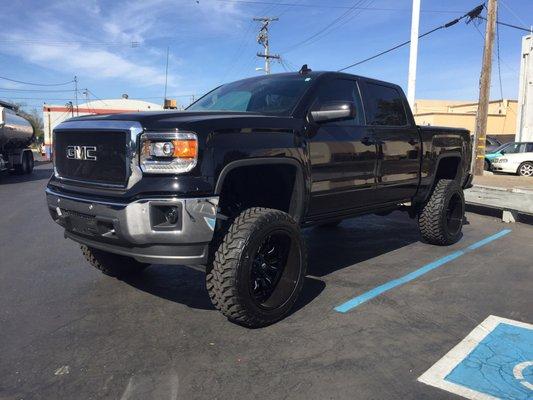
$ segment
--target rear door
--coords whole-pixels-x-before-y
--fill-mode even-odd
[[[372,81],[365,81],[363,88],[367,123],[371,128],[372,134],[377,146],[377,166],[376,170],[377,188],[377,196],[382,203],[406,200],[415,195],[419,184],[420,154],[421,148],[419,132],[407,112],[407,105],[401,92],[396,86]]]
[[[309,211],[310,216],[351,209],[371,204],[374,198],[375,182],[376,147],[366,126],[362,102],[358,85],[356,79],[342,78],[331,78],[320,83],[314,98],[311,102],[311,110],[319,110],[322,105],[330,101],[351,102],[355,105],[356,114],[354,118],[346,120],[320,123],[311,123],[308,134],[309,152],[312,174],[311,200]]]

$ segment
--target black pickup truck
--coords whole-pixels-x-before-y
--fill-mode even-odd
[[[54,173],[46,189],[47,204],[52,218],[65,228],[65,236],[79,243],[88,262],[108,275],[117,276],[138,272],[152,263],[197,266],[205,268],[207,289],[214,306],[232,321],[250,327],[265,326],[287,316],[301,290],[306,270],[306,252],[300,229],[311,226],[334,226],[344,219],[370,213],[385,214],[399,209],[418,219],[422,240],[431,244],[449,245],[460,239],[464,214],[463,188],[470,185],[471,140],[468,130],[417,126],[400,86],[367,78],[334,72],[316,72],[303,69],[298,73],[275,74],[245,79],[218,87],[181,112],[154,112],[73,118],[54,129]]]

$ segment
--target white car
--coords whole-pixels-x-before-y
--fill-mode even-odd
[[[491,170],[497,172],[504,172],[517,174],[521,176],[533,176],[533,142],[529,142],[527,143],[515,143],[511,146],[501,151],[501,156],[491,161]]]

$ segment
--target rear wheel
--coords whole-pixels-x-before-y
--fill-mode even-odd
[[[30,174],[33,170],[34,166],[34,162],[33,153],[30,151],[24,151],[21,156],[21,163],[16,165],[15,166],[15,173],[20,174]]]
[[[529,162],[529,161],[521,164],[518,169],[518,175],[523,176],[533,176],[533,162]]]
[[[34,167],[34,159],[32,151],[25,151],[23,157],[23,169],[22,173],[26,174],[30,174],[33,171]]]
[[[222,312],[230,321],[253,328],[269,325],[287,316],[297,299],[303,284],[306,268],[306,257],[305,246],[300,234],[298,224],[287,214],[278,210],[262,208],[250,208],[239,215],[230,227],[216,252],[211,270],[207,274],[206,285],[214,306]]]
[[[458,241],[461,236],[465,207],[463,191],[458,183],[454,180],[443,179],[438,181],[428,201],[421,210],[418,220],[419,227],[423,240],[429,243],[439,245],[449,245]]]
[[[137,273],[138,273],[150,265],[148,264],[139,262],[132,258],[111,253],[83,245],[80,246],[80,247],[84,256],[91,266],[99,270],[105,274],[113,277],[120,278]]]

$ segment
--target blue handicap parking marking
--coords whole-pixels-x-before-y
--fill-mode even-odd
[[[421,382],[443,389],[470,399],[533,399],[533,325],[494,316],[490,316],[479,325],[463,340],[422,375],[417,379]]]
[[[444,378],[446,380],[495,397],[505,399],[533,399],[533,391],[528,386],[528,382],[533,388],[533,330],[511,325],[505,323],[501,323],[483,339],[466,358],[465,358]],[[521,378],[515,376],[516,371],[521,371]],[[524,364],[524,369],[515,368]]]

